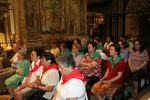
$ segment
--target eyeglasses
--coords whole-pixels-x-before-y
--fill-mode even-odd
[[[137,45],[141,45],[139,44],[134,44]]]
[[[35,55],[31,53],[30,55],[32,56],[36,56]]]
[[[68,67],[63,67],[60,65],[58,65],[59,70],[61,71],[65,69],[66,68]]]

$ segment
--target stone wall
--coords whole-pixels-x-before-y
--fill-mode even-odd
[[[126,35],[131,36],[135,36],[133,35],[139,36],[139,26],[141,19],[145,16],[150,15],[150,1],[148,0],[130,0],[128,4],[127,3],[126,12],[126,20],[125,31]]]
[[[41,34],[40,25],[40,21],[39,4],[39,0],[13,0],[15,20],[16,26],[16,40],[20,39],[18,38],[23,38],[28,47],[43,46],[49,46],[49,43],[51,39],[55,39],[60,41],[63,40],[72,40],[77,37],[81,38],[82,37],[87,37],[87,33],[86,14],[86,0],[65,0],[65,6],[66,4],[65,10],[66,18],[65,16],[66,32],[64,33],[59,33],[45,34]]]

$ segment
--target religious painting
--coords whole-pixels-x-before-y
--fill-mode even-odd
[[[61,33],[65,32],[65,0],[40,0],[40,23],[41,33]]]

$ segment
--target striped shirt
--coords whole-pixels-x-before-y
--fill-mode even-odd
[[[131,51],[130,56],[129,55],[131,62],[131,66],[135,68],[136,68],[142,64],[146,61],[149,61],[148,53],[145,49],[142,53],[138,53],[134,51]],[[143,67],[143,69],[144,69],[144,68]]]

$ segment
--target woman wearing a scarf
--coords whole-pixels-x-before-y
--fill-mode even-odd
[[[81,45],[79,44],[75,45],[73,45],[72,48],[72,54],[73,54],[76,67],[80,69],[80,73],[82,70],[82,66],[81,68],[80,63],[83,58],[84,55],[81,51],[80,53],[81,47]]]
[[[28,76],[24,78],[24,79],[21,85],[15,89],[13,95],[14,93],[14,98],[18,100],[22,100],[25,93],[29,91],[32,87],[32,83],[35,83],[39,80],[37,80],[40,75],[40,72],[41,74],[43,68],[42,63],[40,57],[41,59],[41,53],[42,55],[43,51],[42,49],[34,49],[31,54],[32,64],[31,62],[30,72]]]
[[[107,70],[105,74],[100,80],[98,83],[94,84],[91,91],[95,94],[97,98],[101,100],[105,98],[105,96],[109,94],[110,96],[111,94],[110,99],[112,99],[112,97],[116,90],[120,88],[122,84],[123,80],[123,74],[125,71],[125,67],[126,65],[124,61],[119,54],[120,54],[120,46],[118,45],[111,45],[110,48],[110,54],[111,56],[108,61]]]
[[[42,59],[41,59],[43,67],[43,72],[41,72],[40,76],[38,80],[40,80],[36,83],[34,83],[32,84],[32,88],[28,93],[27,91],[26,100],[38,100],[36,99],[43,100],[50,100],[55,93],[56,91],[56,86],[59,80],[59,74],[57,65],[55,59],[54,55],[50,53],[51,54],[47,53],[45,53],[42,55]]]
[[[82,73],[84,76],[85,77],[88,79],[90,80],[86,83],[90,86],[94,86],[92,85],[94,84],[99,81],[99,80],[101,76],[101,67],[100,69],[101,63],[101,55],[96,51],[97,45],[95,42],[92,42],[88,44],[88,50],[89,52],[85,54],[85,55],[81,61],[80,65],[82,66]]]
[[[85,82],[84,78],[80,72],[79,69],[75,68],[75,63],[73,57],[74,56],[70,53],[67,53],[60,57],[57,61],[60,72],[61,70],[61,75],[62,75],[61,79],[57,85],[57,89],[54,97],[52,100],[70,100],[68,99],[72,100],[70,99],[77,100],[85,100],[86,96]]]

